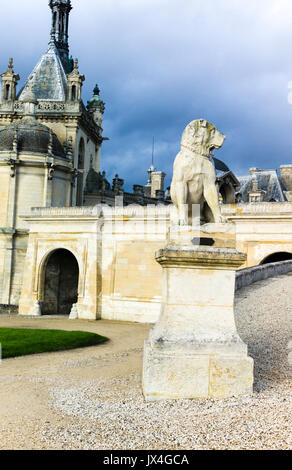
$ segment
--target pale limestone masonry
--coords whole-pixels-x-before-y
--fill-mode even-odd
[[[45,261],[55,249],[68,249],[77,257],[80,268],[79,281],[80,287],[78,304],[84,304],[83,289],[84,284],[93,283],[89,289],[87,305],[83,309],[82,317],[90,319],[103,318],[112,320],[133,321],[151,323],[156,322],[159,316],[162,291],[162,273],[161,268],[154,258],[154,253],[167,243],[168,228],[177,221],[175,208],[171,206],[153,207],[131,206],[116,209],[105,206],[90,207],[44,208],[33,209],[24,219],[30,231],[28,242],[28,251],[23,249],[23,261],[19,265],[17,276],[18,293],[21,292],[23,271],[26,275],[21,297],[20,313],[27,315],[35,301],[42,298],[42,284],[45,274]],[[237,235],[235,249],[247,255],[247,260],[241,268],[259,265],[267,256],[278,251],[286,251],[292,253],[292,203],[224,205],[223,215],[233,221]],[[95,264],[94,278],[89,278],[89,267]],[[221,233],[224,242],[232,234]],[[4,258],[0,255],[0,269]],[[3,233],[0,238],[5,239],[7,235]],[[93,246],[93,251],[85,247]],[[94,245],[98,239],[98,248]],[[211,236],[205,232],[204,237]],[[94,279],[99,283],[96,287]]]
[[[96,319],[100,318],[151,323],[156,321],[159,313],[162,283],[160,266],[155,262],[154,253],[165,243],[170,210],[167,206],[157,207],[130,207],[113,209],[109,207],[97,207],[78,208],[34,209],[29,219],[30,229],[28,247],[25,266],[25,277],[20,301],[19,314],[30,316],[36,301],[42,303],[44,295],[44,286],[47,260],[55,250],[66,249],[76,257],[79,267],[79,280],[77,309],[79,318]]]
[[[143,393],[147,401],[184,398],[224,398],[240,395],[248,395],[252,393],[253,379],[253,360],[247,356],[247,347],[238,336],[234,319],[234,300],[235,270],[244,263],[246,256],[232,248],[214,248],[199,246],[192,246],[191,237],[187,246],[185,237],[173,239],[170,233],[168,246],[156,252],[156,260],[163,268],[163,289],[160,318],[150,333],[150,338],[145,343],[143,367]],[[214,236],[221,229],[214,226]],[[195,238],[198,231],[194,231]],[[211,237],[213,232],[209,231]]]

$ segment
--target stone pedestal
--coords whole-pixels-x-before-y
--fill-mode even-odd
[[[184,230],[187,235],[178,238],[170,232],[168,246],[156,253],[156,259],[163,269],[163,295],[160,319],[150,333],[150,338],[145,342],[143,372],[143,392],[147,401],[167,399],[192,398],[224,398],[252,393],[253,379],[253,360],[247,356],[247,348],[238,335],[234,319],[234,302],[235,270],[245,262],[246,256],[232,248],[216,248],[208,246],[194,245],[192,241],[198,233],[189,227]],[[219,227],[214,227],[214,231],[208,230],[212,239]]]

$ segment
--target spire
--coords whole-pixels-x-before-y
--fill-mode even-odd
[[[71,2],[70,0],[50,0],[49,5],[52,11],[52,20],[51,37],[50,44],[54,44],[58,51],[64,67],[66,73],[70,73],[72,71],[71,64],[69,60],[69,33],[68,35],[69,27],[69,16],[72,9]]]
[[[85,79],[84,75],[79,74],[79,70],[78,59],[75,59],[73,69],[71,73],[67,75],[67,100],[75,102],[76,101],[81,101],[81,92],[83,83]]]

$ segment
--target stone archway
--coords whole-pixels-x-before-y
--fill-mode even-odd
[[[42,310],[43,315],[69,315],[73,304],[77,303],[78,299],[79,268],[78,263],[74,255],[69,250],[63,249],[58,249],[49,255],[44,267],[44,280]]]
[[[262,265],[270,263],[280,262],[281,261],[292,260],[292,254],[288,252],[276,252],[269,255],[262,260],[260,264]]]

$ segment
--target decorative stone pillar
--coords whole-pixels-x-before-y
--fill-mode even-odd
[[[13,66],[13,60],[14,59],[10,58],[8,68],[6,72],[0,75],[2,79],[2,99],[1,97],[2,102],[9,101],[15,101],[16,99],[16,90],[17,84],[20,79],[19,75],[14,73]]]
[[[72,71],[67,77],[68,77],[67,92],[67,101],[76,102],[82,101],[81,100],[83,82],[85,81],[85,77],[79,73],[78,59],[75,59],[74,63],[74,67]]]
[[[168,247],[156,252],[156,260],[163,268],[163,294],[160,319],[150,333],[150,338],[145,342],[143,370],[143,392],[147,401],[186,398],[223,398],[252,393],[253,379],[253,360],[247,356],[247,348],[238,335],[234,318],[234,305],[235,271],[246,261],[246,255],[229,246],[234,245],[229,225],[214,224],[215,240],[212,236],[212,224],[207,224],[207,237],[198,236],[198,231],[187,227],[181,237],[170,236]],[[214,243],[214,247],[201,245]],[[222,242],[229,247],[222,247]]]

